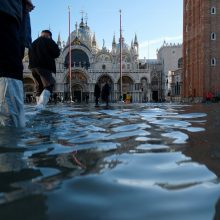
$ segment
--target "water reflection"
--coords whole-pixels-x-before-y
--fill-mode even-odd
[[[9,217],[4,219],[14,219],[12,214],[7,211],[11,209],[17,210],[29,204],[35,204],[37,208],[33,213],[38,212],[35,218],[28,210],[23,214],[31,217],[29,219],[125,219],[164,219],[164,215],[169,219],[177,220],[182,219],[203,220],[212,219],[215,213],[215,204],[219,198],[220,194],[217,163],[220,154],[216,146],[219,137],[212,138],[217,134],[217,130],[212,131],[213,128],[219,125],[219,118],[205,106],[195,106],[164,104],[113,105],[108,109],[100,108],[96,110],[93,106],[73,105],[61,105],[49,106],[47,110],[39,113],[34,112],[32,106],[26,106],[28,125],[23,131],[0,129],[0,205],[0,215]],[[220,207],[216,204],[216,210]]]

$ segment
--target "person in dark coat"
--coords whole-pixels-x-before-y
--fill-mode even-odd
[[[24,108],[24,104],[23,79],[23,70],[21,44],[20,34],[26,35],[26,30],[23,26],[25,22],[23,13],[26,9],[30,11],[34,8],[30,0],[0,0],[0,31],[1,29],[0,40],[1,44],[0,45],[0,126],[23,127],[25,126]]]
[[[103,86],[102,91],[102,98],[105,103],[106,101],[106,105],[108,108],[109,104],[109,99],[110,91],[110,87],[107,81],[106,84]]]
[[[101,92],[100,87],[98,83],[96,83],[95,86],[94,91],[95,101],[95,105],[98,106],[99,104],[99,100]]]
[[[21,53],[21,57],[23,60],[25,53],[25,48],[30,48],[32,41],[31,30],[30,13],[35,7],[32,3],[32,1],[30,0],[23,0],[22,6],[23,4],[22,16],[21,29],[20,27],[19,34],[20,35],[19,37]]]
[[[56,73],[56,70],[55,59],[59,57],[60,53],[60,50],[57,44],[52,39],[52,33],[48,30],[43,30],[40,37],[38,38],[33,42],[29,51],[29,67],[31,70],[35,81],[36,87],[37,108],[41,109],[45,107],[45,106],[48,102],[51,94],[53,90],[55,84],[55,80],[52,75],[52,73]]]

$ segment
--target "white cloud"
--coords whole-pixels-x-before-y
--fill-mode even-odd
[[[156,59],[156,50],[160,48],[163,44],[164,40],[165,41],[169,43],[182,43],[182,35],[178,35],[180,36],[171,36],[156,38],[158,39],[146,40],[144,41],[139,44],[140,54],[139,52],[140,58],[147,57]]]
[[[140,48],[144,48],[149,46],[151,45],[155,45],[162,44],[159,46],[162,46],[163,41],[169,42],[173,41],[177,42],[176,41],[182,42],[182,35],[178,35],[180,36],[167,37],[163,37],[151,40],[147,40],[140,43]]]

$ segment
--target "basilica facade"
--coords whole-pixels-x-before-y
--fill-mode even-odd
[[[75,102],[83,102],[89,99],[89,102],[94,102],[94,87],[97,82],[102,88],[105,83],[108,82],[111,88],[110,99],[111,102],[117,102],[120,98],[121,92],[120,55],[120,42],[122,42],[122,94],[124,98],[127,95],[132,98],[132,102],[160,101],[164,98],[162,80],[162,67],[160,63],[143,60],[139,59],[139,45],[136,34],[129,47],[123,39],[116,41],[116,37],[113,35],[112,46],[110,50],[106,48],[104,40],[101,49],[98,45],[95,34],[90,29],[87,23],[82,18],[79,25],[75,24],[75,29],[70,36],[66,43],[62,43],[59,35],[57,42],[61,50],[61,55],[56,61],[57,72],[54,76],[56,80],[54,94],[62,100],[70,100],[71,94]],[[30,71],[28,68],[28,55],[24,59],[24,87],[26,102],[30,98],[34,98],[35,94],[35,85]],[[69,66],[71,60],[71,69]]]

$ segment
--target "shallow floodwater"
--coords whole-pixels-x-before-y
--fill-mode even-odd
[[[45,111],[38,113],[34,112],[34,106],[26,106],[27,127],[22,130],[0,128],[0,220],[31,219],[92,220],[203,220],[220,219],[219,209],[220,189],[218,170],[220,153],[217,148],[220,143],[217,135],[214,140],[209,130],[212,126],[219,131],[219,121],[214,120],[215,126],[210,115],[215,114],[212,110],[218,104],[202,105],[154,104],[113,104],[107,109],[103,106],[96,108],[91,104],[87,105],[67,104],[49,105]]]

